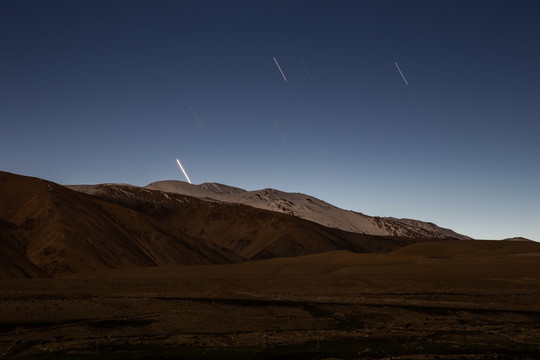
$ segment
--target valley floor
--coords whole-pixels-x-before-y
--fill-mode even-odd
[[[341,252],[230,265],[184,266],[127,269],[79,274],[64,278],[24,280],[0,280],[0,357],[22,359],[75,359],[292,358],[320,358],[367,359],[373,358],[442,359],[540,358],[540,253],[526,252],[516,244],[504,249],[493,244],[469,245],[473,242],[461,242],[442,256],[427,244],[418,244],[387,254],[357,254]]]

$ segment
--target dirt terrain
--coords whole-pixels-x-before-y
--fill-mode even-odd
[[[291,358],[320,358],[367,359],[371,358],[510,359],[535,359],[540,357],[540,244],[527,242],[493,241],[442,241],[409,245],[387,254],[358,254],[346,251],[232,264],[147,267],[89,272],[51,279],[17,279],[0,281],[0,355],[6,358],[35,359],[72,359]]]

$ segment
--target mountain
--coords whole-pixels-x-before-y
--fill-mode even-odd
[[[179,228],[182,232],[191,237],[208,241],[228,249],[246,259],[263,259],[267,258],[296,256],[342,249],[346,249],[357,252],[371,252],[386,251],[401,245],[411,243],[411,239],[392,237],[373,236],[349,232],[334,228],[329,228],[295,216],[236,203],[220,202],[191,196],[152,190],[127,185],[109,184],[69,186],[70,188],[90,194],[99,199],[115,203],[127,208],[144,212],[156,218],[164,225]]]
[[[409,239],[364,235],[327,227],[298,217],[239,204],[203,200],[196,197],[119,184],[108,184],[89,186],[74,186],[78,191],[41,179],[0,172],[0,278],[59,276],[81,272],[107,269],[184,264],[210,264],[242,262],[246,260],[296,256],[339,250],[348,250],[356,252],[385,252],[425,238]],[[204,191],[227,192],[243,192],[239,189],[208,186]]]
[[[358,212],[343,210],[311,196],[299,193],[289,193],[271,189],[248,191],[242,189],[215,183],[204,183],[200,185],[194,185],[179,181],[162,181],[149,184],[144,188],[197,197],[201,199],[248,205],[254,207],[288,214],[312,221],[327,227],[340,229],[345,231],[372,235],[414,238],[422,237],[442,239],[451,238],[462,240],[471,239],[464,235],[459,234],[449,229],[442,228],[432,223],[409,219],[399,219],[391,217],[371,217]]]
[[[243,260],[240,256],[216,245],[199,239],[194,239],[179,231],[175,231],[162,224],[155,218],[141,211],[131,209],[84,194],[44,180],[0,172],[0,246],[1,250],[0,277],[28,277],[51,276],[77,272],[113,268],[176,264],[228,263]]]

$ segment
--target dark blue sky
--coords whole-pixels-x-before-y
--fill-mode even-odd
[[[357,1],[4,1],[0,1],[0,169],[66,184],[118,182],[142,185],[159,180],[184,179],[174,160],[180,158],[193,183],[219,182],[252,190],[267,187],[310,194],[341,207],[375,215],[413,218],[430,221],[477,238],[501,238],[520,235],[540,241],[540,1],[485,0]],[[272,58],[276,57],[288,81],[283,78]]]

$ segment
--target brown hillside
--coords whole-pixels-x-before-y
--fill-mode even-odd
[[[96,185],[92,191],[98,198],[116,203],[151,216],[162,224],[195,238],[213,242],[234,252],[247,259],[264,259],[268,258],[297,256],[339,250],[350,250],[356,252],[384,252],[420,240],[364,235],[327,227],[289,215],[238,204],[205,201],[193,197],[123,185]]]
[[[329,228],[295,217],[238,204],[210,202],[187,196],[156,191],[125,185],[99,185],[93,197],[44,180],[0,172],[0,193],[1,247],[11,250],[2,253],[1,277],[21,277],[52,276],[103,269],[181,264],[209,264],[238,262],[247,259],[258,259],[304,255],[336,250],[349,250],[357,252],[384,252],[415,241],[362,235]]]
[[[143,213],[73,191],[64,187],[47,181],[0,172],[0,217],[3,221],[1,242],[3,248],[12,249],[10,259],[14,259],[19,268],[18,272],[13,271],[6,261],[2,261],[2,276],[16,277],[23,276],[33,277],[43,273],[51,276],[77,272],[111,268],[182,264],[226,263],[242,259],[226,250],[200,240],[195,240],[179,231],[173,234],[165,227]]]
[[[43,271],[27,259],[26,255],[25,255],[24,242],[16,236],[18,226],[0,219],[0,278],[41,277],[45,275]]]

